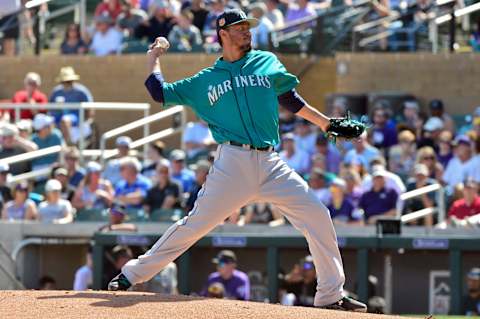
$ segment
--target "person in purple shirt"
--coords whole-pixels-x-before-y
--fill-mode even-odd
[[[372,175],[373,177],[373,182],[372,189],[369,191],[364,193],[360,199],[359,208],[363,210],[364,214],[364,219],[367,224],[375,224],[376,220],[383,217],[392,216],[396,216],[396,204],[398,196],[397,191],[385,187],[385,171],[380,169],[375,171]]]
[[[398,143],[397,132],[395,128],[388,124],[388,115],[384,106],[379,104],[374,110],[372,114],[372,120],[373,124],[372,133],[372,137],[373,145],[379,149],[383,149],[388,148]]]
[[[290,4],[286,14],[286,23],[289,23],[297,21],[303,18],[316,15],[316,12],[314,8],[309,4],[309,0],[295,0],[296,4]]]
[[[224,297],[228,299],[243,300],[250,300],[250,283],[247,274],[236,269],[237,263],[237,259],[235,253],[229,250],[223,250],[211,261],[217,265],[217,271],[209,275],[207,283],[200,294],[203,296],[208,296],[208,287],[216,283],[221,283],[224,287]]]
[[[362,224],[362,218],[361,214],[356,213],[355,207],[353,205],[345,196],[345,193],[347,185],[343,179],[339,178],[335,178],[331,183],[330,189],[332,198],[330,204],[326,207],[329,209],[332,220],[335,224]]]
[[[151,188],[151,183],[149,179],[140,174],[141,166],[140,162],[135,157],[125,157],[120,160],[120,168],[122,179],[116,184],[115,191],[115,200],[127,208],[140,209],[149,189]]]

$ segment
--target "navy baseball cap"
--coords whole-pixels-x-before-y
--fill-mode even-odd
[[[259,23],[258,19],[252,18],[248,18],[246,14],[242,11],[237,9],[233,9],[231,10],[227,10],[217,17],[216,24],[216,30],[218,35],[219,30],[227,28],[229,26],[244,22],[248,22],[251,28],[256,27]]]

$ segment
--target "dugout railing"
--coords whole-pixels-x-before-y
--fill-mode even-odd
[[[368,291],[368,280],[371,254],[380,251],[415,251],[440,252],[447,258],[450,272],[450,309],[452,314],[460,314],[462,309],[463,283],[462,254],[469,252],[480,252],[480,232],[466,235],[453,234],[446,231],[420,231],[415,228],[405,228],[404,233],[400,235],[378,235],[370,228],[364,228],[353,234],[350,227],[350,231],[344,231],[337,229],[338,243],[341,250],[354,250],[356,257],[356,275],[348,280],[355,280],[357,284],[357,293],[360,300],[367,301]],[[282,251],[293,248],[307,249],[307,242],[301,234],[281,235],[275,230],[252,233],[236,227],[236,231],[225,232],[221,226],[200,240],[177,260],[178,270],[179,289],[182,294],[190,294],[190,277],[194,271],[196,263],[192,258],[192,250],[213,247],[220,249],[249,249],[253,248],[262,250],[267,271],[269,302],[278,302],[279,275],[279,256]],[[95,245],[93,249],[94,267],[94,289],[101,289],[104,255],[107,247],[118,245],[139,246],[151,246],[162,234],[117,232],[115,233],[96,233],[94,237]],[[393,264],[393,271],[398,270]]]

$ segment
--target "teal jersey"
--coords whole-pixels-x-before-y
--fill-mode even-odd
[[[193,76],[176,82],[163,84],[164,105],[169,106],[181,104],[190,106],[200,118],[207,122],[214,138],[220,144],[229,141],[233,141],[258,147],[275,146],[279,141],[278,124],[279,120],[278,111],[278,96],[295,88],[299,82],[296,76],[290,74],[274,54],[264,51],[250,51],[242,58],[234,62],[228,62],[219,57],[214,66],[202,70]]]

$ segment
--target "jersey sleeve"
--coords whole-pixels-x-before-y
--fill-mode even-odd
[[[272,63],[273,73],[272,75],[274,88],[277,96],[281,95],[295,88],[300,82],[296,76],[288,72],[285,67],[278,59],[275,55],[271,58],[273,59]]]
[[[200,77],[197,73],[197,75],[177,81],[172,83],[164,82],[163,87],[164,106],[183,105],[187,105],[194,108],[195,104],[195,97],[197,93],[198,88],[197,84]]]

